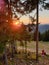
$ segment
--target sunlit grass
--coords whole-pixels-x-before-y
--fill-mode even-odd
[[[36,51],[35,53],[36,49],[36,42],[35,41],[27,42],[27,49],[30,49],[26,51],[28,52],[26,53],[25,54],[25,49],[23,49],[25,46],[20,46],[20,42],[17,41],[16,44],[17,48],[20,48],[16,50],[19,50],[17,51],[18,53],[19,54],[15,54],[16,59],[18,57],[20,59],[26,60],[24,59],[30,60],[28,59],[32,60],[36,60]],[[39,44],[39,52],[38,56],[39,60],[43,61],[41,60],[43,60],[42,57],[41,52],[43,48],[46,52],[47,53],[48,52],[49,53],[49,42],[44,42],[40,41]],[[14,65],[14,63],[12,63],[9,59],[8,64],[11,65],[13,64]],[[46,54],[46,59],[49,60],[49,54],[47,56]],[[0,58],[1,56],[3,54],[0,54]],[[0,64],[1,65],[2,65],[1,61]],[[22,49],[20,49],[21,47]],[[30,50],[31,50],[31,51],[30,52]]]
[[[38,44],[39,53],[41,53],[43,49],[47,52],[45,53],[48,53],[49,55],[49,42],[47,42],[39,41]],[[32,42],[27,42],[27,49],[32,52],[36,52],[36,42],[34,41],[30,41]],[[26,46],[20,46],[21,43],[17,41],[17,43],[16,43],[18,48],[19,48],[20,51],[20,48],[24,48]]]

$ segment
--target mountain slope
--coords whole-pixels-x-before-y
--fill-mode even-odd
[[[39,31],[42,33],[48,30],[49,30],[49,24],[40,24],[39,27]]]

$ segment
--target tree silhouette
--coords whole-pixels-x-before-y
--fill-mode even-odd
[[[1,28],[2,30],[0,30],[0,33],[2,33],[0,34],[1,35],[1,40],[8,41],[8,40],[11,40],[12,41],[12,44],[16,38],[17,39],[17,36],[15,37],[15,35],[16,35],[17,31],[15,31],[13,32],[13,30],[11,29],[11,24],[12,24],[12,18],[15,18],[16,16],[17,20],[21,19],[19,17],[21,17],[22,15],[25,15],[28,14],[37,8],[37,13],[36,14],[37,14],[37,23],[36,23],[37,25],[36,25],[36,32],[37,34],[36,34],[36,40],[37,42],[36,42],[36,48],[37,50],[36,50],[37,52],[36,53],[37,53],[36,57],[37,56],[36,59],[38,59],[38,3],[43,3],[44,8],[46,7],[47,8],[49,7],[49,4],[48,3],[45,3],[46,0],[24,0],[24,1],[21,1],[21,0],[4,0],[4,3],[5,3],[5,11],[4,8],[3,8],[4,13],[2,11],[0,11],[0,15],[1,15],[1,21],[0,21]],[[3,21],[4,20],[4,23],[2,23]],[[44,6],[44,4],[47,4]],[[18,15],[20,16],[18,17]],[[4,38],[4,39],[2,39],[2,38]],[[3,13],[1,14],[1,13]],[[4,19],[2,20],[2,19]],[[3,37],[3,36],[5,36]],[[1,10],[1,9],[0,9]],[[17,13],[18,13],[18,14]],[[33,18],[32,18],[33,19]],[[22,33],[22,32],[21,32]],[[23,33],[24,34],[24,33]],[[2,35],[1,34],[2,34]],[[24,35],[25,36],[25,35]],[[25,37],[24,37],[25,38]],[[11,40],[12,39],[12,40]]]

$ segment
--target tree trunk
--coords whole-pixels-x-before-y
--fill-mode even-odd
[[[4,55],[5,57],[5,64],[8,65],[8,61],[6,49],[6,45],[5,47]]]
[[[16,51],[15,47],[15,43],[14,45],[15,41],[13,39],[11,43],[12,53],[12,59],[13,65],[16,65],[17,64],[16,59],[15,51]]]
[[[39,18],[38,14],[39,16],[39,11],[38,13],[39,5],[38,7],[39,0],[37,0],[37,17],[36,28],[36,61],[38,61],[38,16]]]
[[[27,41],[25,41],[25,56],[27,59]]]

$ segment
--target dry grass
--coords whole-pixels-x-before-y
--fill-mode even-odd
[[[40,52],[44,49],[47,54],[49,54],[49,42],[45,42],[39,41],[38,46],[39,53],[42,53]],[[27,45],[27,50],[31,52],[36,52],[36,42],[34,41],[30,41],[32,42],[28,42]],[[18,44],[18,49],[24,49],[24,47],[19,45],[21,44],[17,42]]]

